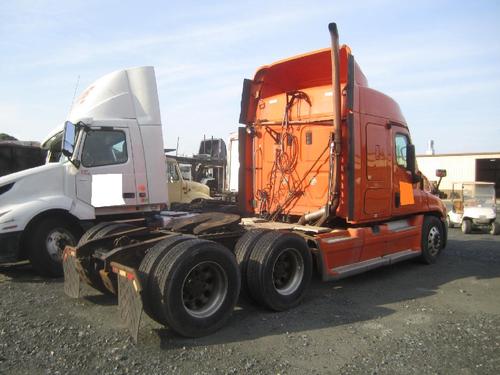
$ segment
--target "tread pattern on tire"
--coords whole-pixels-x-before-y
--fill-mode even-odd
[[[98,231],[97,232],[92,239],[99,239],[106,236],[118,233],[126,229],[127,228],[131,228],[134,226],[133,225],[125,223],[111,223],[110,225],[106,226]]]
[[[101,222],[92,227],[85,232],[82,236],[78,242],[77,247],[79,247],[83,245],[89,241],[89,240],[93,239],[95,234],[105,227],[110,225],[114,223],[112,222]]]
[[[193,238],[192,236],[186,235],[180,235],[167,238],[159,242],[150,248],[141,262],[138,269],[142,284],[144,297],[143,302],[145,312],[154,320],[165,325],[165,320],[161,308],[161,296],[160,287],[156,280],[154,273],[156,268],[165,254],[178,244]]]
[[[157,290],[160,294],[155,294],[151,297],[156,300],[155,302],[160,308],[162,321],[161,322],[162,324],[167,325],[177,331],[176,327],[172,327],[164,308],[165,298],[163,289],[170,274],[171,267],[178,257],[181,254],[192,246],[203,243],[203,240],[199,239],[190,239],[179,244],[173,248],[163,256],[157,266],[153,275],[155,279],[154,283],[159,286]]]
[[[92,237],[86,241],[96,240],[111,234],[117,233],[127,228],[132,227],[132,225],[124,223],[118,223],[108,222],[99,229],[95,231]],[[92,288],[96,289],[105,294],[109,294],[111,293],[105,286],[98,272],[94,267],[96,266],[95,261],[91,258],[89,266],[89,277]],[[112,279],[116,276],[111,275]],[[99,249],[97,247],[94,251]]]
[[[248,231],[239,239],[234,248],[234,252],[238,266],[240,270],[241,278],[241,284],[240,295],[245,298],[250,296],[246,279],[248,263],[251,253],[259,239],[266,233],[271,230],[259,228],[257,229],[252,229]]]
[[[273,252],[273,248],[281,237],[286,236],[294,237],[303,242],[303,239],[299,236],[289,232],[272,231],[263,235],[257,242],[250,256],[247,271],[247,281],[249,291],[253,299],[263,306],[275,311],[282,311],[291,308],[300,303],[304,293],[310,281],[312,274],[312,258],[310,253],[307,253],[304,265],[304,276],[302,290],[297,299],[290,303],[282,303],[269,297],[265,288],[265,279],[266,265]]]
[[[261,287],[261,282],[262,260],[269,251],[268,249],[270,243],[274,243],[281,235],[281,233],[277,231],[273,231],[267,234],[266,234],[259,239],[255,245],[253,250],[250,256],[247,268],[247,282],[249,293],[253,299],[261,305],[265,305],[265,302],[260,291]]]

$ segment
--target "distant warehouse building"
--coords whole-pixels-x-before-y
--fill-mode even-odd
[[[500,152],[487,152],[483,153],[467,153],[445,154],[429,154],[417,156],[418,167],[430,181],[437,181],[436,172],[437,169],[445,169],[448,175],[442,179],[440,189],[446,193],[452,190],[452,182],[466,182],[475,181],[494,182],[496,185],[496,194],[500,199]]]

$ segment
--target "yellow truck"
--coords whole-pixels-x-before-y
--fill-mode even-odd
[[[198,199],[212,199],[210,195],[210,190],[207,185],[197,182],[185,179],[184,178],[180,170],[177,160],[167,157],[166,160],[166,167],[168,190],[168,196],[169,208],[171,208],[172,204],[181,203],[181,204],[190,203]]]

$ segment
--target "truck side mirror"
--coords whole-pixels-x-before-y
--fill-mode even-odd
[[[416,163],[415,146],[412,144],[408,144],[406,148],[406,152],[407,170],[411,171],[412,177],[412,182],[415,183],[419,182],[422,180],[421,176],[417,174],[416,167]]]
[[[254,111],[256,110],[257,102],[256,98],[252,94],[252,87],[254,82],[248,79],[244,79],[241,100],[241,107],[239,119],[240,124],[248,125],[252,121],[252,117],[255,115]]]
[[[68,121],[66,121],[64,127],[64,131],[62,145],[62,154],[69,158],[73,155],[74,149],[76,129],[76,127],[72,122]]]
[[[64,127],[64,132],[62,140],[62,147],[61,151],[63,155],[67,157],[70,162],[78,169],[80,165],[80,161],[76,160],[73,160],[72,156],[73,156],[76,139],[75,140],[77,126],[70,121],[66,121]]]
[[[447,176],[447,172],[446,169],[437,169],[436,172],[436,177],[438,177],[442,178]]]

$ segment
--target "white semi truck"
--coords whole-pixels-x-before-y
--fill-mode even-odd
[[[44,276],[62,276],[61,254],[66,245],[76,245],[84,231],[99,221],[120,220],[151,216],[167,206],[168,202],[166,173],[157,173],[166,169],[161,121],[154,68],[150,67],[141,67],[114,72],[103,77],[87,88],[76,101],[65,124],[63,146],[64,158],[58,163],[52,163],[5,176],[0,178],[0,262],[29,259],[36,270]]]

